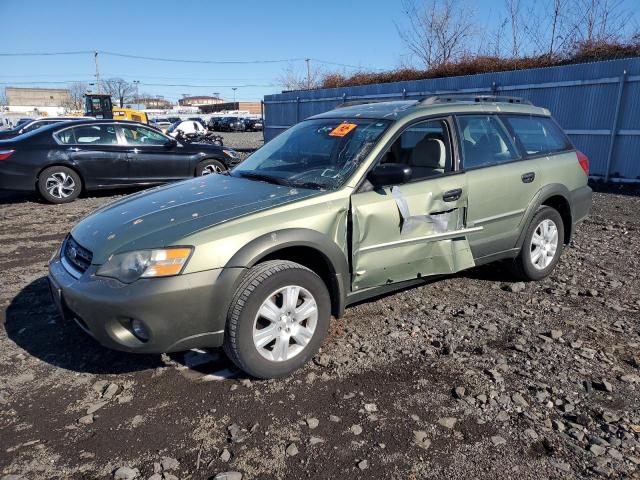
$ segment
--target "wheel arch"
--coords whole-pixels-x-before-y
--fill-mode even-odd
[[[571,195],[567,187],[561,184],[549,184],[539,190],[534,199],[529,206],[523,218],[524,219],[521,225],[519,238],[517,244],[518,248],[522,247],[528,226],[536,212],[543,206],[548,206],[557,210],[562,218],[564,225],[564,244],[569,244],[571,237],[573,228],[571,206],[569,199]]]
[[[349,268],[347,260],[341,249],[324,235],[314,230],[298,228],[275,231],[261,236],[244,245],[229,261],[225,267],[240,267],[249,268],[269,260],[289,260],[300,264],[310,269],[320,276],[327,287],[331,298],[332,314],[337,318],[341,317],[345,309],[347,288],[349,276]]]
[[[216,160],[222,163],[226,170],[229,170],[229,166],[225,159],[219,156],[216,156],[212,154],[209,155],[196,161],[193,172],[195,177],[196,175],[197,177],[197,172],[200,165],[204,162],[210,160]]]

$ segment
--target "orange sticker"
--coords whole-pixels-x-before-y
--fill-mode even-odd
[[[343,137],[345,136],[357,127],[357,124],[349,123],[342,123],[332,130],[329,134],[330,136],[337,137]]]

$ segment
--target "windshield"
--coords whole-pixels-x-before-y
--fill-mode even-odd
[[[304,121],[287,130],[259,149],[232,171],[232,175],[305,188],[334,189],[341,187],[370,151],[389,124],[389,120],[348,119],[319,119]]]
[[[166,130],[166,133],[169,134],[175,131],[182,122],[183,121],[179,120],[175,122]]]

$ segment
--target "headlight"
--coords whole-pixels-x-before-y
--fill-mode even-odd
[[[232,150],[222,149],[223,153],[230,157],[235,159],[240,158],[237,152],[236,152]]]
[[[150,278],[171,276],[180,274],[187,262],[193,250],[193,247],[175,247],[173,248],[136,251],[113,255],[109,258],[106,263],[99,268],[95,275],[115,278],[124,283],[131,283],[140,278]]]

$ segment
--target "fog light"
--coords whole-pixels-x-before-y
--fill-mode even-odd
[[[135,337],[139,340],[146,343],[149,339],[149,334],[146,328],[142,322],[134,318],[131,322],[131,329]]]

